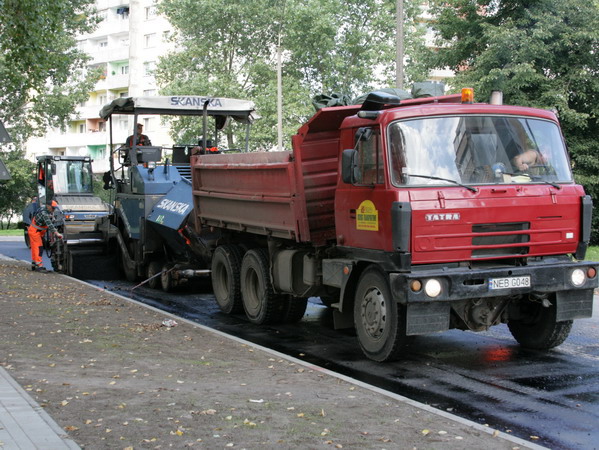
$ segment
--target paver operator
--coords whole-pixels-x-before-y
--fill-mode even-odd
[[[28,229],[28,233],[31,247],[31,255],[32,263],[31,270],[34,271],[46,272],[48,270],[43,265],[42,259],[43,251],[43,243],[42,239],[48,230],[57,238],[61,239],[63,237],[61,233],[58,232],[53,222],[53,215],[54,209],[58,206],[56,201],[53,200],[52,202],[47,204],[36,212]]]

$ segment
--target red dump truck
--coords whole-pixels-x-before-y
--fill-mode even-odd
[[[362,105],[322,108],[292,137],[293,151],[203,155],[192,158],[193,198],[198,232],[207,227],[221,233],[212,258],[213,289],[220,308],[226,313],[245,312],[250,321],[258,324],[299,320],[305,314],[307,297],[318,296],[333,310],[336,328],[353,327],[365,356],[377,361],[397,359],[411,336],[440,332],[453,328],[480,331],[505,322],[515,339],[527,348],[546,349],[560,345],[569,334],[573,319],[592,317],[593,289],[597,287],[597,263],[583,261],[590,236],[592,201],[574,181],[557,117],[550,111],[514,106],[473,103],[471,90],[462,94],[405,100],[380,92],[371,93]]]

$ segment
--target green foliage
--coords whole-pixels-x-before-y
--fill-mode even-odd
[[[11,179],[0,183],[0,222],[7,222],[9,226],[14,215],[20,215],[25,206],[29,203],[32,197],[36,195],[35,188],[35,164],[25,159],[23,153],[18,151],[14,151],[7,153],[3,153],[2,157],[11,175]]]
[[[163,94],[205,95],[248,99],[254,101],[262,118],[252,128],[251,149],[269,149],[276,143],[277,51],[280,36],[283,66],[283,123],[286,146],[303,121],[312,115],[311,97],[317,94],[337,92],[353,97],[376,87],[388,87],[394,74],[395,48],[395,0],[252,0],[161,0],[159,7],[177,31],[173,37],[178,44],[176,52],[161,59],[156,74]],[[199,128],[187,119],[176,120],[173,126],[176,141],[183,142],[199,138]],[[411,25],[407,47],[411,49],[414,42],[421,42],[423,30],[413,22],[419,2],[415,1],[406,2]],[[414,70],[408,73],[409,77],[424,78]]]
[[[41,135],[50,127],[63,127],[77,104],[85,100],[93,85],[93,74],[86,73],[87,56],[76,48],[76,37],[78,33],[89,32],[97,22],[92,0],[0,0],[0,116],[11,129],[11,136],[18,146],[34,135]]]
[[[483,102],[494,88],[504,91],[504,101],[509,104],[555,109],[558,113],[569,149],[576,178],[595,199],[599,198],[599,163],[596,156],[599,151],[597,136],[599,129],[599,59],[596,54],[599,49],[599,3],[586,0],[449,0],[434,0],[432,10],[439,20],[433,25],[439,36],[439,50],[429,56],[430,67],[449,67],[458,72],[451,84],[457,87],[469,85],[475,87],[476,97]],[[599,214],[595,214],[592,240],[599,243]]]

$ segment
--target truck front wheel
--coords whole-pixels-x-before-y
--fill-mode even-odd
[[[361,349],[368,358],[379,362],[396,360],[407,341],[405,329],[406,318],[404,306],[393,301],[386,275],[378,269],[373,267],[363,272],[358,282],[354,306],[354,321],[358,339]]]
[[[211,268],[212,274],[212,284],[214,294],[221,311],[227,314],[243,313],[243,306],[241,298],[240,279],[240,271],[242,260],[242,255],[241,250],[238,246],[232,245],[222,245],[217,248],[213,255]]]
[[[280,318],[282,304],[280,296],[274,294],[272,285],[270,280],[269,261],[268,255],[265,249],[258,248],[248,251],[243,258],[241,268],[241,275],[240,279],[243,307],[250,322],[257,324],[263,324],[275,322]]]
[[[556,347],[565,341],[569,334],[572,327],[573,321],[571,320],[556,322],[556,303],[555,298],[552,298],[550,307],[544,307],[541,302],[525,301],[521,307],[521,320],[509,320],[508,327],[512,335],[520,345],[527,348],[544,350]]]

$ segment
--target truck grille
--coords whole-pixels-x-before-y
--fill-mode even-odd
[[[472,245],[480,248],[472,250],[472,258],[484,258],[502,256],[521,256],[529,253],[529,246],[521,245],[530,242],[530,235],[524,232],[530,229],[530,222],[517,222],[515,223],[505,223],[477,224],[472,226],[472,232],[481,235],[472,237]]]

